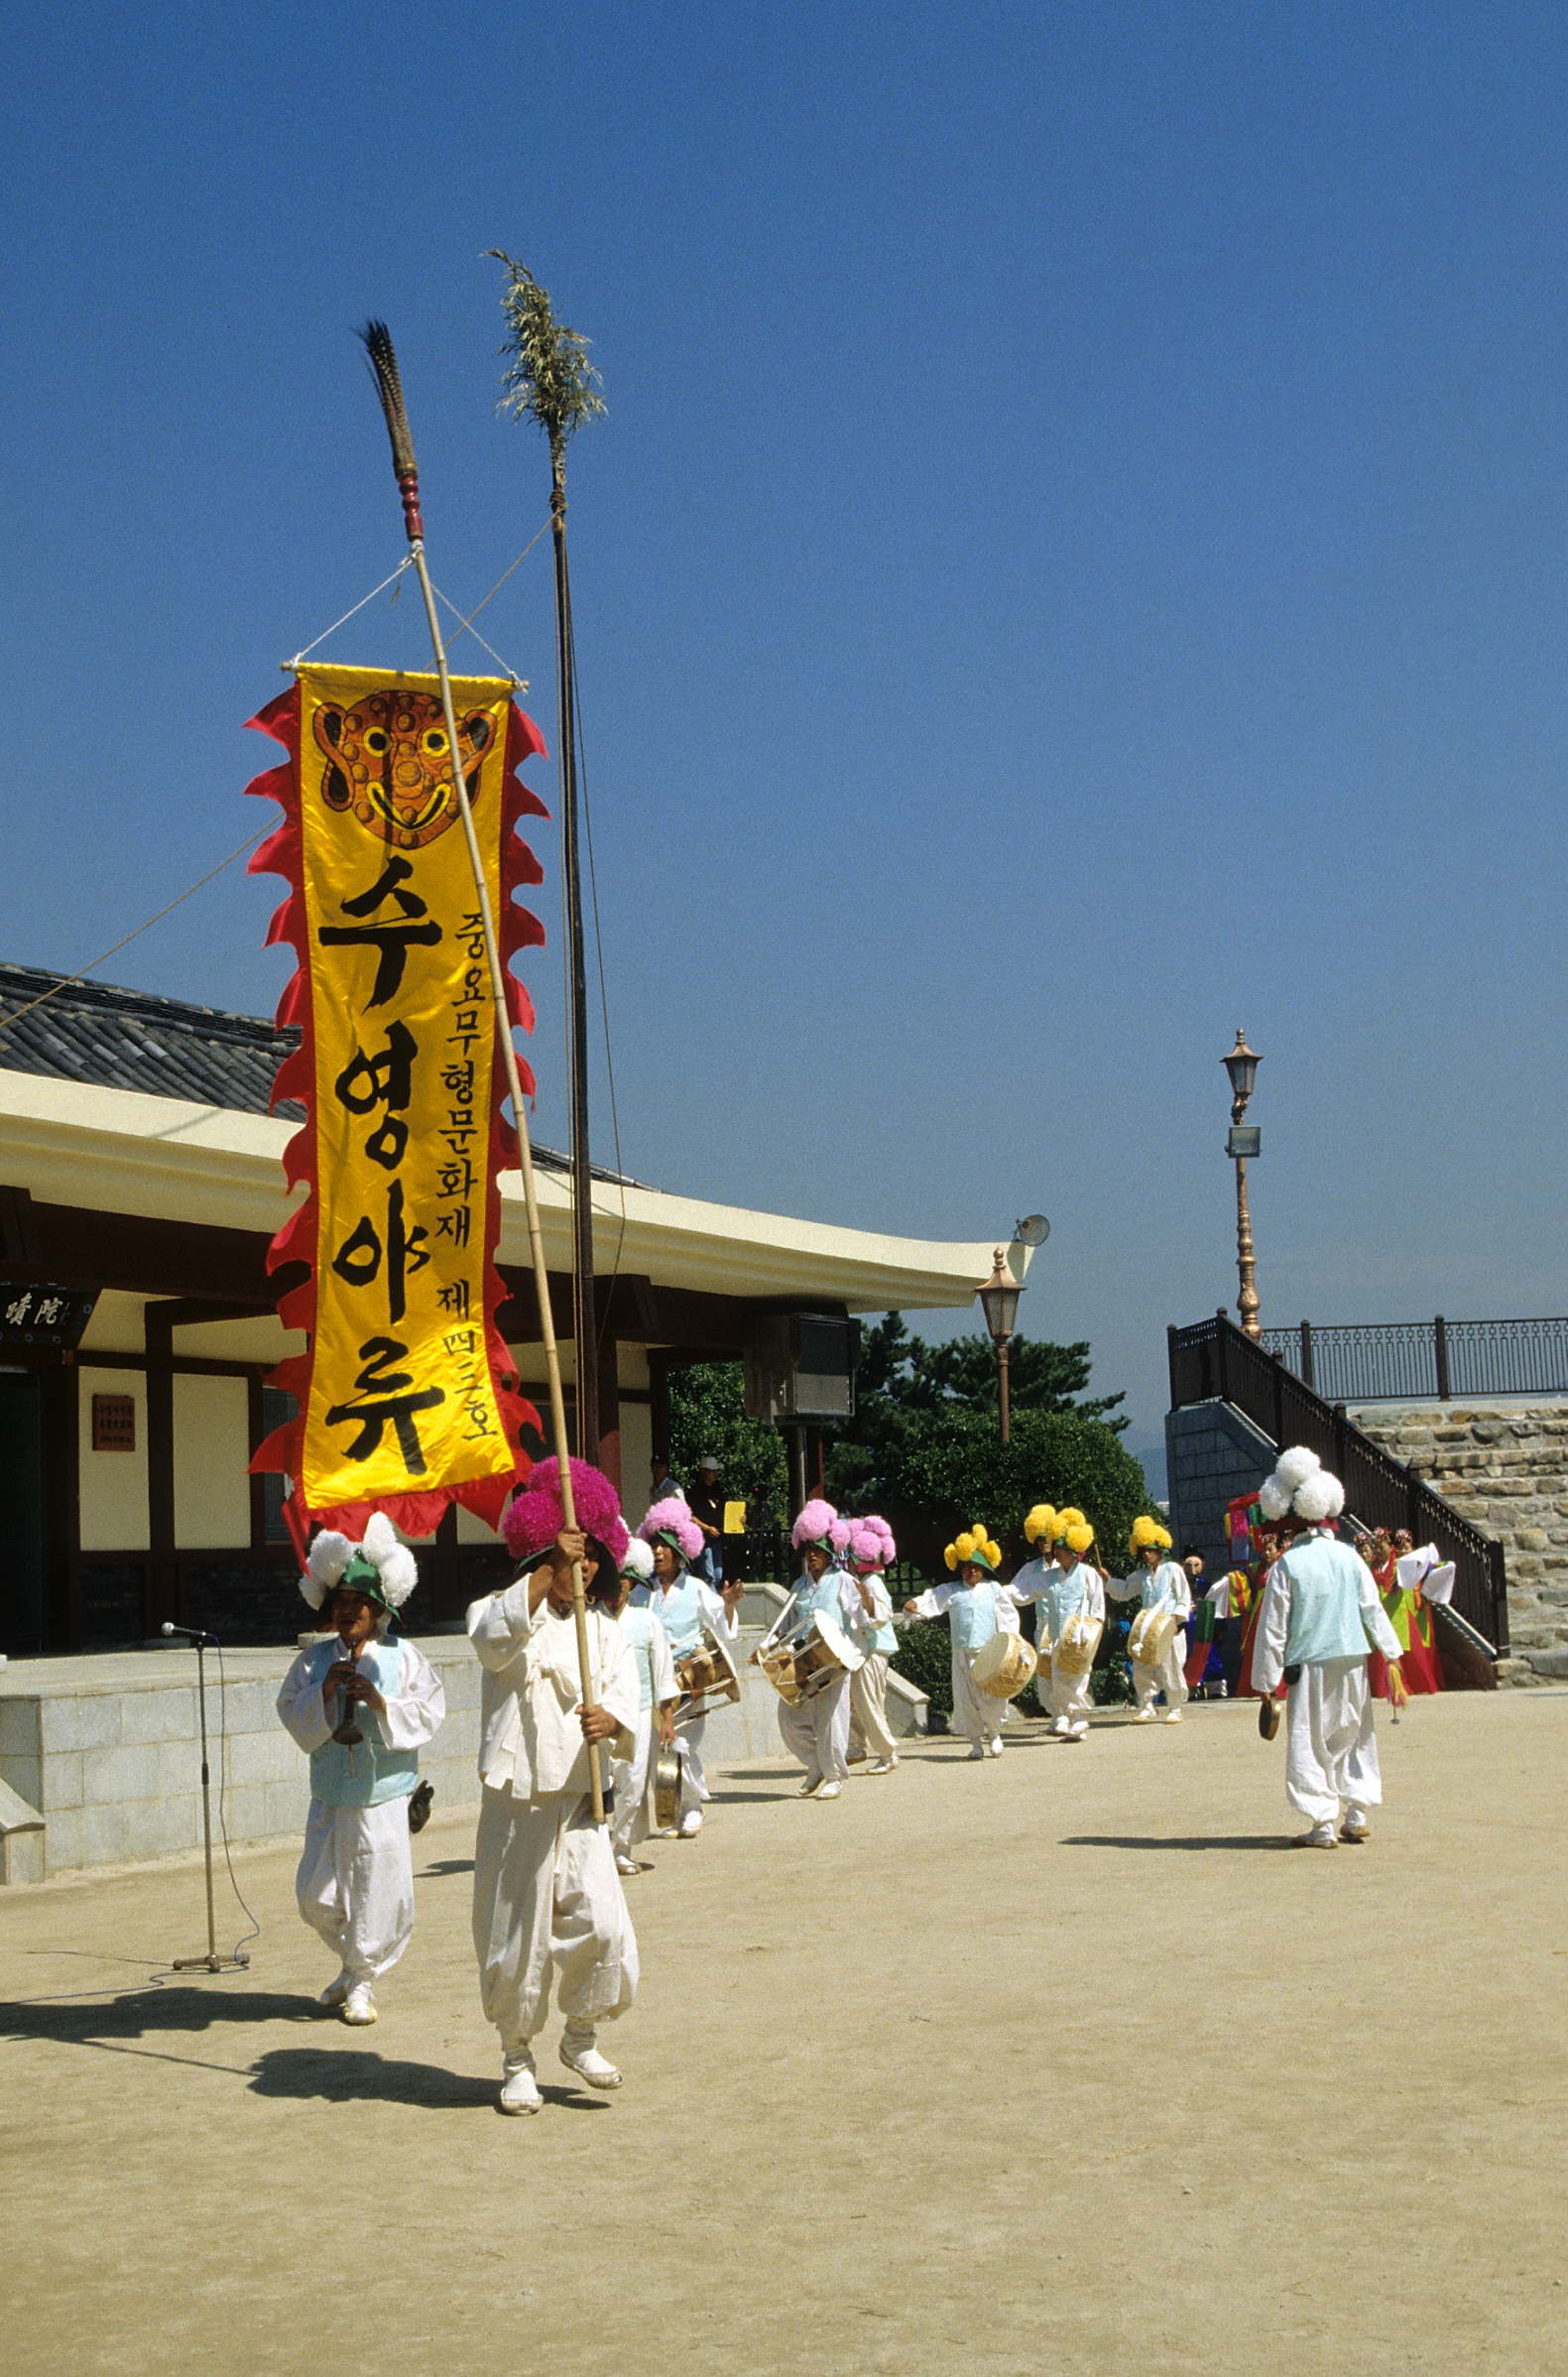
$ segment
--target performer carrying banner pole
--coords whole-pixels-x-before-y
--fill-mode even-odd
[[[409,541],[421,584],[438,676],[451,765],[452,782],[470,859],[496,1010],[498,1035],[510,1089],[548,1383],[563,1520],[567,1530],[576,1530],[562,1386],[525,1102],[518,1071],[495,926],[464,774],[446,656],[424,552],[417,462],[392,341],[386,324],[372,320],[360,334],[373,368],[388,429]],[[572,1562],[572,1598],[584,1711],[595,1704],[581,1561]],[[601,1759],[596,1745],[590,1744],[589,1769],[594,1822],[603,1826],[605,1814]],[[583,1369],[584,1349],[579,1344],[579,1377]]]

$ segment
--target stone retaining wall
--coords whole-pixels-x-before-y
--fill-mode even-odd
[[[1511,1655],[1499,1664],[1499,1683],[1532,1685],[1568,1677],[1568,1400],[1528,1403],[1512,1399],[1488,1402],[1380,1403],[1351,1409],[1350,1417],[1381,1446],[1423,1478],[1467,1520],[1505,1545]]]

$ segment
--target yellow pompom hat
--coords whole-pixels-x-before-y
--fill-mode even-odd
[[[1003,1559],[1002,1547],[989,1539],[985,1523],[976,1523],[971,1530],[959,1534],[955,1541],[945,1548],[944,1558],[948,1571],[955,1571],[963,1564],[974,1564],[994,1572]]]
[[[1091,1548],[1095,1540],[1093,1528],[1084,1515],[1076,1506],[1066,1506],[1055,1514],[1052,1539],[1055,1544],[1065,1543],[1075,1556],[1081,1556]]]
[[[1146,1515],[1142,1515],[1135,1520],[1131,1533],[1130,1548],[1136,1554],[1151,1546],[1164,1550],[1171,1550],[1173,1540],[1171,1535],[1152,1518]]]
[[[1026,1540],[1032,1544],[1043,1539],[1047,1544],[1051,1541],[1057,1515],[1052,1505],[1042,1502],[1033,1506],[1026,1515],[1024,1525],[1024,1530]]]

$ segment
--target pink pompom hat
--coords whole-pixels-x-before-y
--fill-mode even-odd
[[[814,1498],[805,1503],[792,1525],[791,1544],[797,1550],[814,1546],[839,1556],[848,1548],[850,1537],[849,1523],[840,1518],[833,1506],[824,1499]]]
[[[896,1542],[886,1521],[875,1514],[850,1521],[848,1548],[850,1566],[858,1574],[868,1574],[883,1569],[893,1563],[897,1555]]]
[[[503,1519],[502,1534],[509,1550],[520,1563],[534,1560],[552,1543],[564,1524],[556,1459],[550,1455],[534,1466],[524,1491],[514,1499]],[[603,1545],[618,1568],[629,1540],[614,1484],[599,1468],[574,1457],[570,1462],[570,1476],[577,1526]]]
[[[651,1506],[637,1532],[650,1546],[663,1542],[688,1565],[700,1556],[703,1544],[702,1533],[680,1496],[670,1496]]]

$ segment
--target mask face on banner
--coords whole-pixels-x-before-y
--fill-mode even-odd
[[[495,1326],[500,1169],[517,1158],[499,1107],[506,1088],[497,1033],[533,1016],[520,984],[512,1018],[498,1017],[469,853],[460,818],[436,681],[304,667],[295,691],[258,721],[289,744],[295,762],[253,785],[283,802],[287,822],[257,856],[292,882],[273,937],[291,938],[302,962],[279,1017],[302,1024],[302,1049],[281,1067],[276,1095],[302,1098],[309,1118],[286,1161],[311,1193],[274,1245],[274,1266],[305,1257],[312,1277],[279,1306],[286,1324],[310,1330],[310,1351],[275,1376],[296,1395],[302,1416],[264,1446],[257,1465],[287,1467],[305,1510],[317,1517],[369,1503],[422,1533],[455,1493],[488,1516],[524,1469],[519,1436],[538,1416],[501,1384],[510,1362]],[[492,913],[508,936],[502,958],[544,936],[511,894],[542,871],[514,830],[519,814],[543,808],[512,771],[544,747],[502,680],[453,680],[459,746]]]

